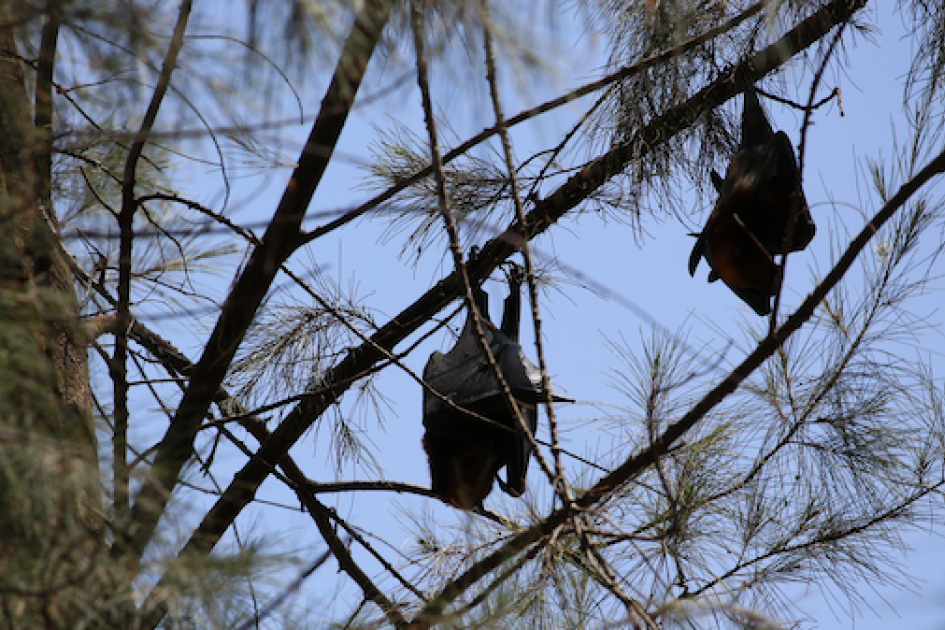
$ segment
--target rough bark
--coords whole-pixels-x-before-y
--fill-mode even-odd
[[[104,558],[102,490],[99,477],[86,348],[75,290],[50,210],[51,121],[45,106],[51,97],[51,64],[45,69],[40,59],[36,81],[26,82],[32,69],[11,56],[16,50],[15,32],[8,29],[0,32],[0,565],[0,626],[11,628],[70,628],[82,623],[104,627],[103,611],[113,604]],[[26,86],[35,86],[35,102]],[[56,34],[44,28],[44,37]]]

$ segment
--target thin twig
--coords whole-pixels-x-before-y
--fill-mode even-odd
[[[341,541],[331,524],[329,516],[329,510],[315,498],[306,501],[306,505],[315,521],[320,532],[341,566],[363,590],[365,597],[375,602],[382,610],[391,624],[398,629],[407,628],[407,622],[399,606],[390,601],[373,583],[370,578],[353,559],[345,544]]]
[[[345,544],[339,547],[340,541],[334,529],[328,525],[326,533],[326,517],[332,519],[344,528],[350,537],[358,541],[383,567],[424,602],[424,596],[411,584],[353,528],[342,519],[330,508],[321,503],[313,493],[304,492],[313,485],[292,462],[289,466],[280,464],[286,474],[279,473],[275,468],[271,468],[271,473],[295,492],[301,502],[315,521],[332,554],[336,556],[342,569],[361,587],[365,596],[378,605],[396,627],[401,627],[405,621],[398,609],[379,589],[354,560]],[[243,444],[225,429],[220,430],[249,458],[254,454]]]
[[[945,485],[945,481],[938,481],[930,486],[920,489],[896,504],[862,522],[840,530],[833,530],[807,540],[791,545],[778,547],[738,563],[722,574],[704,584],[688,595],[694,597],[707,593],[726,580],[749,567],[772,558],[813,547],[823,546],[865,532],[876,526],[885,527],[892,518],[901,513],[908,507],[932,494],[937,494]]]
[[[116,520],[121,528],[128,524],[129,513],[130,483],[127,461],[127,436],[129,416],[127,370],[128,334],[131,324],[131,299],[132,251],[134,239],[133,221],[137,206],[135,195],[138,163],[170,84],[172,74],[176,66],[178,56],[184,44],[184,37],[192,7],[192,0],[182,0],[169,47],[160,74],[143,119],[128,153],[122,177],[122,202],[118,217],[118,223],[120,236],[119,245],[117,305],[114,355],[109,363],[114,390],[113,483]]]
[[[641,603],[637,601],[628,594],[620,584],[614,570],[599,551],[596,546],[592,544],[583,528],[580,515],[575,515],[572,520],[583,551],[590,566],[594,571],[594,577],[624,604],[630,619],[634,620],[635,627],[641,624],[650,630],[659,630],[659,626]]]
[[[325,563],[332,555],[330,549],[319,556],[303,571],[298,576],[291,584],[284,588],[282,592],[271,600],[265,607],[239,627],[239,630],[252,630],[254,627],[258,629],[260,623],[286,601],[292,593],[299,591],[305,579],[309,577]],[[347,546],[350,541],[343,541],[343,545]]]

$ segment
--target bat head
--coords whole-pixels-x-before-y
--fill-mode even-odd
[[[746,227],[736,212],[730,212],[711,225],[706,238],[705,256],[713,271],[713,275],[720,279],[740,298],[744,301],[759,315],[765,315],[771,312],[770,300],[777,292],[779,275],[777,266],[771,256],[758,240]]]
[[[436,496],[446,503],[460,509],[470,510],[481,504],[491,492],[495,476],[499,468],[498,457],[490,440],[432,434],[428,432],[423,439],[424,449],[427,453],[432,482],[430,487]]]

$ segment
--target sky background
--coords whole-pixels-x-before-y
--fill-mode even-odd
[[[728,348],[718,378],[751,347],[742,329],[746,322],[759,330],[767,324],[722,285],[706,283],[707,266],[703,263],[692,279],[686,265],[693,240],[687,234],[700,228],[714,202],[685,187],[679,194],[691,200],[692,213],[685,222],[673,217],[644,218],[642,235],[629,225],[593,212],[571,214],[533,243],[543,260],[556,256],[573,271],[558,271],[558,286],[544,293],[541,305],[549,367],[557,390],[579,402],[556,407],[566,447],[583,455],[608,444],[616,425],[599,418],[621,416],[622,395],[614,388],[614,370],[623,367],[614,344],[636,351],[657,325],[684,337],[707,360]],[[902,111],[903,77],[912,58],[902,18],[887,1],[874,3],[871,21],[882,26],[871,38],[856,36],[846,68],[827,72],[820,94],[840,86],[845,116],[832,104],[817,110],[808,140],[804,189],[819,231],[809,250],[791,257],[785,300],[796,305],[832,261],[831,241],[843,242],[842,225],[855,232],[863,222],[858,207],[874,211],[876,205],[862,174],[864,157],[890,156],[894,133],[907,137]],[[453,268],[442,240],[415,264],[401,256],[401,236],[389,234],[386,218],[369,216],[316,241],[295,256],[292,264],[310,269],[313,264],[343,288],[353,287],[383,325]],[[885,629],[895,627],[934,630],[945,628],[945,582],[939,526],[929,522],[930,533],[908,534],[911,552],[900,557],[903,567],[916,578],[904,591],[861,584],[869,605],[851,611],[846,600],[812,586],[797,586],[795,602],[821,628]],[[378,377],[377,387],[386,397],[382,416],[352,408],[350,391],[341,407],[361,428],[386,479],[428,486],[429,478],[421,441],[421,387],[393,366]],[[424,135],[418,94],[411,78],[406,87],[354,112],[338,144],[341,159],[334,160],[311,206],[310,213],[351,207],[369,198],[358,163],[368,158],[378,130],[399,122]],[[591,40],[580,21],[564,19],[558,21],[553,56],[557,76],[519,85],[509,81],[504,111],[509,116],[594,78],[603,63],[604,42]],[[351,522],[385,535],[391,545],[409,548],[409,534],[401,527],[412,513],[460,523],[468,516],[423,497],[365,493],[331,496],[333,506]],[[492,124],[483,76],[463,76],[460,64],[433,72],[437,109],[449,116],[455,135],[463,139]],[[259,532],[282,532],[287,544],[315,557],[324,548],[308,516],[255,504],[240,517],[241,526]],[[290,171],[283,169],[233,180],[234,218],[241,222],[265,221],[276,206]],[[327,431],[317,429],[301,441],[292,452],[307,474],[315,480],[372,479],[377,473],[369,466],[347,466],[336,472]],[[583,100],[515,129],[516,154],[519,159],[554,143],[582,110]],[[305,591],[330,618],[340,618],[361,599],[352,587],[337,593],[325,589],[344,580],[331,566],[309,581]],[[363,93],[375,92],[397,78],[405,66],[395,51],[387,60],[374,59]],[[273,134],[272,148],[292,162],[309,130],[308,124]],[[776,103],[764,102],[775,128],[785,130],[796,145],[802,116]],[[431,351],[450,347],[449,337],[438,333],[404,360],[419,375]],[[194,196],[206,202],[220,199],[219,183],[195,170],[191,173]],[[547,482],[533,462],[527,498],[548,506]],[[315,114],[327,77],[302,90],[304,115]],[[270,478],[258,496],[295,505],[292,495]],[[798,84],[806,95],[808,76],[790,63],[782,75],[791,92]],[[272,88],[273,115],[292,113],[288,91]],[[506,290],[501,283],[487,283],[496,319]],[[194,357],[201,339],[182,336],[179,341]],[[531,328],[526,325],[522,345],[535,361]],[[485,504],[493,507],[507,501],[497,487]],[[940,296],[933,294],[916,307],[934,309]],[[741,115],[740,97],[727,105],[732,115]],[[538,20],[531,27],[544,36],[547,25]],[[940,347],[926,349],[940,365]],[[224,290],[230,279],[224,271],[217,289]],[[643,317],[625,305],[628,300],[649,316]],[[594,278],[595,287],[586,287],[583,278]],[[192,517],[181,513],[182,526]]]

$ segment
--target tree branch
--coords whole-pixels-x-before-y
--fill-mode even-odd
[[[114,506],[117,524],[120,529],[128,524],[130,491],[129,484],[129,469],[127,458],[129,409],[128,404],[129,387],[127,377],[128,333],[131,323],[131,271],[134,236],[133,223],[137,205],[135,192],[138,163],[170,84],[171,77],[184,42],[184,37],[192,6],[192,0],[182,0],[171,42],[156,85],[144,117],[127,156],[122,179],[122,205],[118,215],[119,239],[117,325],[115,331],[116,342],[113,358],[108,362],[114,393],[113,468]],[[116,532],[116,540],[121,537],[121,533]]]
[[[758,2],[739,14],[700,35],[644,59],[630,66],[624,67],[598,80],[584,85],[564,95],[523,111],[505,121],[503,126],[498,125],[485,129],[442,156],[443,164],[447,164],[498,133],[503,127],[507,129],[572,102],[582,97],[624,80],[697,47],[731,30],[761,10],[765,2]],[[432,164],[402,180],[367,202],[332,221],[307,233],[304,237],[305,244],[323,236],[387,202],[402,191],[430,176],[433,172]]]
[[[301,223],[313,195],[327,167],[371,57],[392,9],[393,0],[372,0],[365,3],[355,20],[308,140],[267,230],[225,302],[216,325],[195,368],[191,382],[165,435],[133,507],[126,540],[114,546],[118,554],[127,554],[126,562],[129,570],[135,572],[183,467],[193,452],[193,444],[202,420],[222,381],[235,353],[281,265],[298,248]]]

